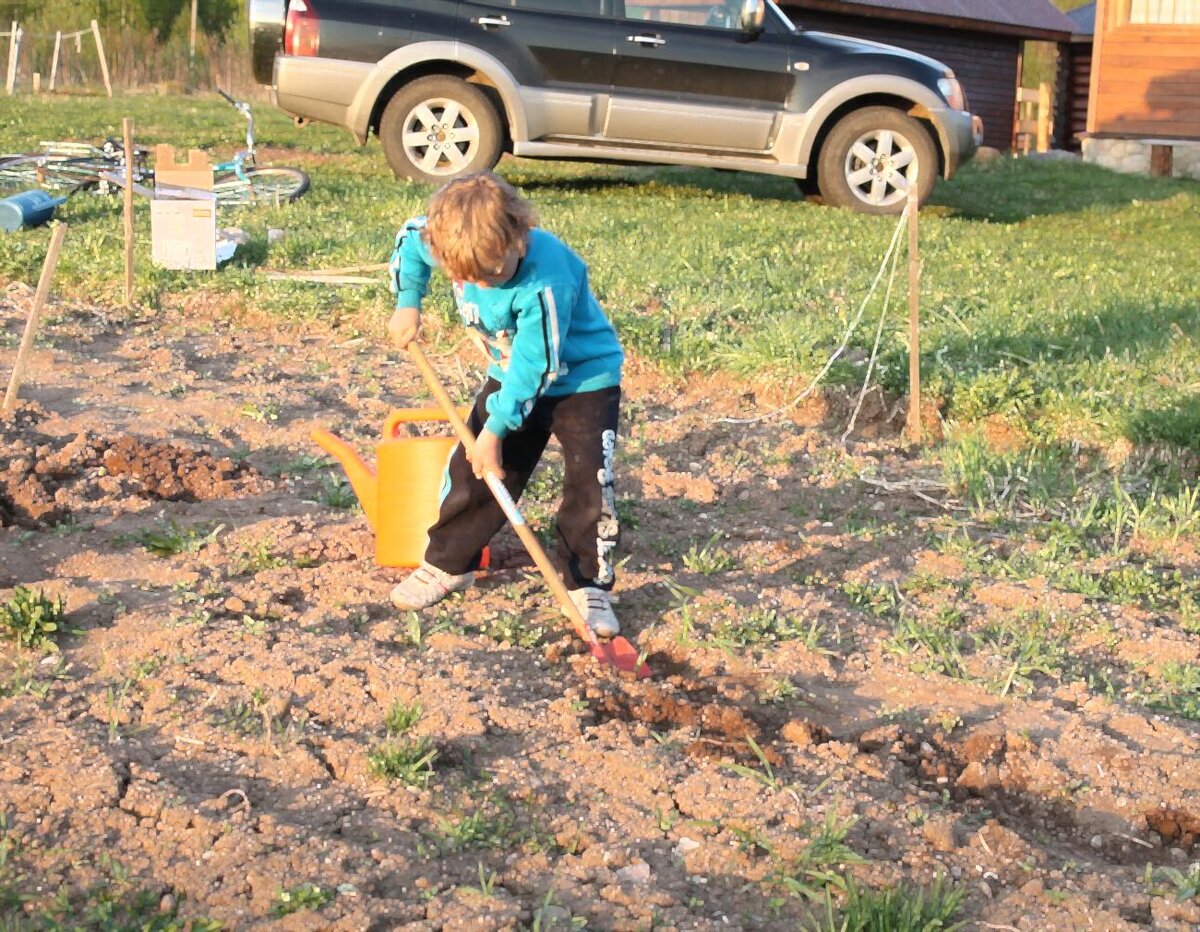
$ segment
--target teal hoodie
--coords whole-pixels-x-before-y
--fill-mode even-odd
[[[452,285],[461,321],[480,335],[492,360],[487,373],[501,383],[501,389],[488,398],[485,428],[501,438],[521,427],[539,397],[569,395],[619,385],[624,355],[616,334],[590,290],[586,265],[572,250],[551,233],[536,227],[529,234],[527,250],[510,281],[492,288],[454,281]],[[421,233],[426,218],[418,217],[408,221],[398,233],[390,264],[390,279],[398,307],[420,307],[436,262]]]

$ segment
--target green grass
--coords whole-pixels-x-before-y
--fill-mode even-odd
[[[988,166],[967,166],[953,182],[940,184],[922,219],[922,357],[926,391],[939,399],[952,428],[990,413],[1017,415],[1045,440],[1163,444],[1200,451],[1195,376],[1200,359],[1200,185],[1189,181],[1121,176],[1092,166],[1005,159]],[[825,361],[864,295],[895,224],[802,202],[788,179],[701,170],[505,160],[499,169],[534,201],[546,226],[560,234],[589,261],[592,283],[629,349],[671,374],[723,370],[767,379],[811,377]],[[138,205],[138,300],[153,307],[202,290],[256,305],[290,322],[319,316],[352,331],[379,335],[389,301],[385,285],[344,289],[264,280],[263,270],[333,267],[386,260],[396,226],[423,207],[430,190],[389,178],[378,143],[359,149],[345,132],[319,125],[299,130],[266,104],[258,106],[259,134],[271,160],[302,165],[313,178],[312,192],[297,204],[221,218],[246,229],[252,242],[216,275],[152,269],[146,204]],[[14,99],[0,118],[0,151],[22,150],[45,138],[99,139],[116,131],[124,114],[134,118],[139,142],[214,147],[224,156],[239,142],[237,116],[215,97]],[[59,213],[72,227],[55,286],[67,296],[119,301],[121,226],[117,201],[76,196]],[[35,281],[50,232],[43,228],[0,239],[0,279]],[[887,389],[900,392],[906,385],[904,318],[898,304],[886,331],[878,375]],[[434,285],[432,314],[444,313],[450,303],[448,286]],[[850,343],[869,349],[873,308]],[[853,384],[862,372],[850,365],[834,367],[832,379]],[[635,249],[630,243],[652,229],[656,249]],[[286,240],[266,248],[267,227],[286,229]]]
[[[60,597],[56,602],[48,599],[42,590],[35,591],[22,586],[16,586],[12,597],[0,605],[0,635],[15,641],[20,647],[57,650],[57,639],[64,631],[63,623],[66,616],[65,603]]]
[[[811,932],[950,932],[965,927],[966,923],[953,921],[961,909],[965,893],[960,889],[945,886],[940,879],[931,886],[916,888],[901,886],[880,890],[862,889],[852,882],[847,885],[844,901],[835,910],[832,897],[826,891],[823,914],[806,927]]]
[[[424,786],[434,776],[433,764],[439,753],[427,738],[421,737],[386,741],[368,752],[367,759],[370,772],[388,781],[396,781],[408,786]]]

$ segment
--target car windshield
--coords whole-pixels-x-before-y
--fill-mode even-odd
[[[794,33],[798,32],[797,28],[786,14],[771,0],[767,0],[767,5],[779,21],[789,32]]]

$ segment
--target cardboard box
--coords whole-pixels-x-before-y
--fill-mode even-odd
[[[152,258],[155,264],[163,268],[212,270],[217,267],[216,242],[216,203],[213,191],[213,171],[206,154],[200,150],[190,150],[188,163],[178,164],[173,146],[160,145],[156,148],[154,196],[151,205]]]

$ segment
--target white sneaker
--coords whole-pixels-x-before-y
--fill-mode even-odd
[[[592,630],[598,637],[611,638],[619,633],[620,625],[611,605],[610,595],[607,591],[594,587],[586,587],[568,591],[569,596]]]
[[[427,563],[423,563],[391,591],[390,597],[392,604],[401,611],[418,610],[427,608],[439,602],[451,594],[469,588],[475,582],[475,574],[471,572],[459,575],[449,574]]]

